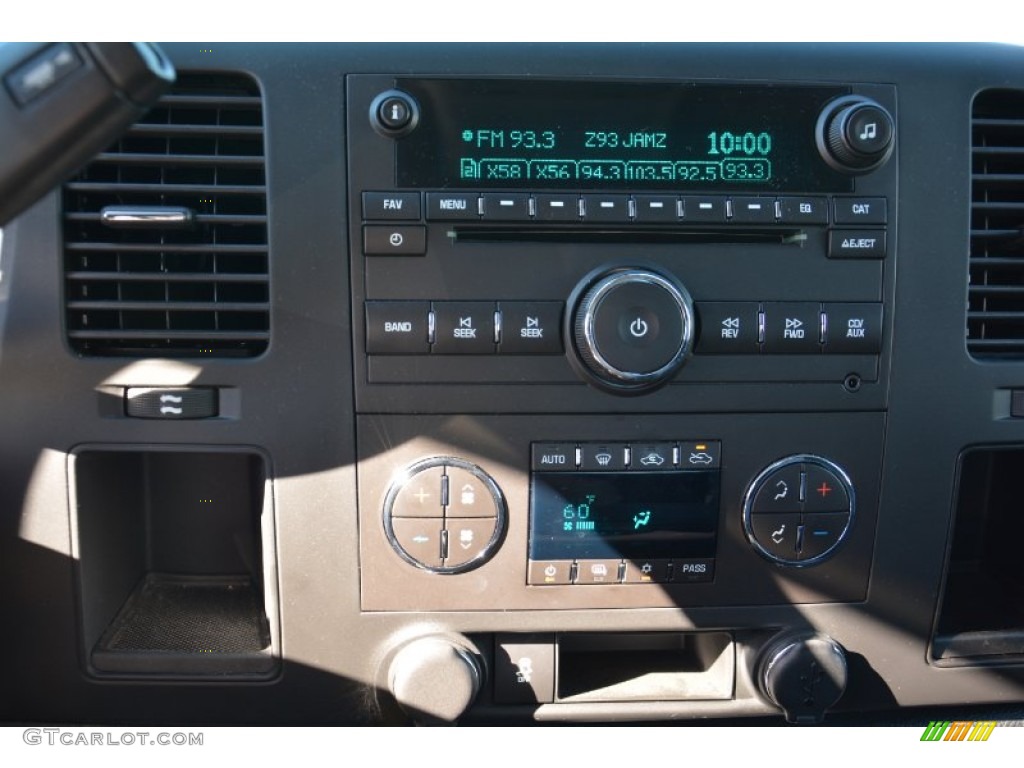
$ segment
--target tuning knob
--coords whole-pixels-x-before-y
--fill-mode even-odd
[[[861,96],[850,96],[835,100],[825,107],[818,121],[817,134],[818,148],[826,162],[834,168],[848,174],[862,174],[878,168],[888,159],[894,149],[894,122],[892,116],[878,103]]]
[[[662,275],[647,269],[627,268],[612,271],[585,285],[572,317],[572,332],[579,363],[577,367],[589,380],[610,391],[626,394],[648,391],[666,382],[685,361],[692,344],[694,318],[691,298],[682,286]]]
[[[758,677],[762,690],[771,701],[783,709],[786,719],[792,723],[816,723],[821,721],[827,709],[837,702],[845,690],[847,679],[847,668],[844,650],[834,640],[823,634],[805,633],[785,635],[769,645],[760,656]]]
[[[476,651],[460,638],[441,636],[430,636],[417,639],[403,646],[393,657],[388,670],[388,686],[396,701],[411,718],[422,724],[443,724],[456,722],[473,703],[482,685],[482,669]]]

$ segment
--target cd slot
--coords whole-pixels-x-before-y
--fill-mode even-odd
[[[728,227],[682,228],[678,227],[642,229],[635,227],[539,227],[535,226],[501,227],[464,225],[451,227],[447,235],[453,243],[527,242],[540,243],[598,243],[703,244],[714,243],[737,244],[802,244],[807,238],[805,231],[799,228],[744,228]]]

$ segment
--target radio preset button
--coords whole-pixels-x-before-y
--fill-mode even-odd
[[[630,451],[630,468],[634,470],[647,471],[670,470],[675,468],[673,455],[676,447],[671,443],[662,443],[632,444]]]
[[[484,220],[491,221],[526,221],[530,220],[529,201],[529,195],[520,193],[486,193],[480,196]]]
[[[580,446],[581,450],[581,470],[586,471],[621,471],[627,469],[626,458],[626,450],[627,446],[623,443],[585,443]]]
[[[427,220],[479,220],[479,195],[474,193],[427,192]]]
[[[409,301],[366,301],[366,350],[369,355],[408,355],[425,354],[429,353],[428,327],[429,304],[425,302]]]
[[[826,319],[826,337],[824,351],[828,354],[878,354],[881,349],[883,312],[881,303],[860,303],[856,304],[824,304]]]
[[[683,220],[687,223],[723,223],[727,220],[726,209],[726,198],[711,196],[688,196],[682,198],[683,210]]]
[[[423,256],[426,252],[426,228],[421,226],[368,226],[363,226],[363,251],[366,256]]]
[[[828,206],[826,198],[816,197],[797,198],[793,197],[784,197],[779,199],[780,223],[787,224],[828,224]]]
[[[737,197],[732,199],[732,221],[738,223],[775,223],[775,202],[773,198],[744,197]]]
[[[790,561],[796,560],[799,554],[797,546],[799,529],[801,522],[801,517],[800,513],[776,514],[756,514],[751,517],[751,526],[753,537],[765,552],[778,559]]]
[[[488,302],[434,302],[433,309],[435,316],[435,340],[431,351],[436,354],[480,354],[493,353],[495,349],[495,304]]]
[[[606,195],[586,194],[582,196],[584,207],[584,218],[585,222],[616,223],[630,222],[629,203],[629,195]]]
[[[836,229],[829,232],[829,258],[857,258],[880,259],[886,256],[886,232],[882,229]]]
[[[575,584],[616,584],[621,582],[620,572],[621,560],[612,560],[597,559],[593,560],[577,560]]]
[[[660,583],[667,583],[670,579],[670,560],[664,559],[651,559],[647,560],[626,560],[623,582],[629,584]]]
[[[677,196],[659,195],[635,195],[634,199],[635,211],[635,221],[639,223],[674,223],[679,220],[678,207],[678,200]]]
[[[695,307],[701,330],[696,352],[703,354],[757,354],[760,348],[759,341],[759,322],[760,304],[756,302],[698,302]]]
[[[576,469],[576,445],[569,443],[533,443],[532,448],[531,466],[533,471],[564,471]]]
[[[812,354],[821,352],[820,338],[821,332],[821,306],[816,303],[765,303],[765,331],[764,352],[774,354]]]
[[[543,194],[535,195],[535,216],[538,221],[553,222],[577,222],[580,218],[579,204],[580,200],[578,195]]]
[[[855,198],[837,197],[834,200],[834,220],[836,224],[885,224],[887,220],[887,198],[871,197],[859,197]]]
[[[416,192],[362,192],[363,218],[374,220],[418,220],[421,215],[421,207],[420,194]]]
[[[567,585],[571,583],[571,576],[573,561],[569,560],[535,561],[530,560],[528,567],[528,584],[533,585]]]
[[[529,355],[560,354],[564,351],[561,339],[561,326],[563,307],[562,302],[511,302],[501,301],[499,307],[502,320],[502,336],[499,352],[503,354]]]

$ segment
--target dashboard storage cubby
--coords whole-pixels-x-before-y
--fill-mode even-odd
[[[260,454],[241,449],[129,448],[103,446],[80,449],[71,456],[72,502],[85,658],[91,674],[137,677],[270,677],[278,668],[277,598],[273,516],[265,460]]]
[[[957,502],[943,597],[932,647],[932,657],[939,663],[958,664],[983,661],[989,663],[1003,659],[1017,663],[1024,657],[1024,560],[1020,558],[1019,543],[1024,533],[1024,520],[1020,507],[1020,479],[1024,466],[1024,446],[972,449],[961,457]]]

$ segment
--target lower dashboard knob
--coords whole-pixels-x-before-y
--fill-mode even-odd
[[[417,639],[402,647],[393,657],[388,672],[388,687],[399,705],[412,719],[421,724],[448,724],[456,722],[472,704],[481,688],[483,672],[479,659],[474,649],[460,638],[441,636],[430,636]]]
[[[762,654],[759,661],[758,679],[763,692],[774,703],[782,709],[788,721],[794,723],[816,723],[821,721],[827,709],[837,702],[845,690],[847,679],[847,666],[844,652],[841,646],[829,637],[821,634],[806,633],[785,636],[771,643]]]
[[[648,391],[667,382],[684,363],[692,345],[694,318],[691,298],[682,286],[662,275],[648,269],[628,268],[606,273],[584,289],[572,317],[572,333],[582,372],[592,381],[607,390],[624,394]]]

